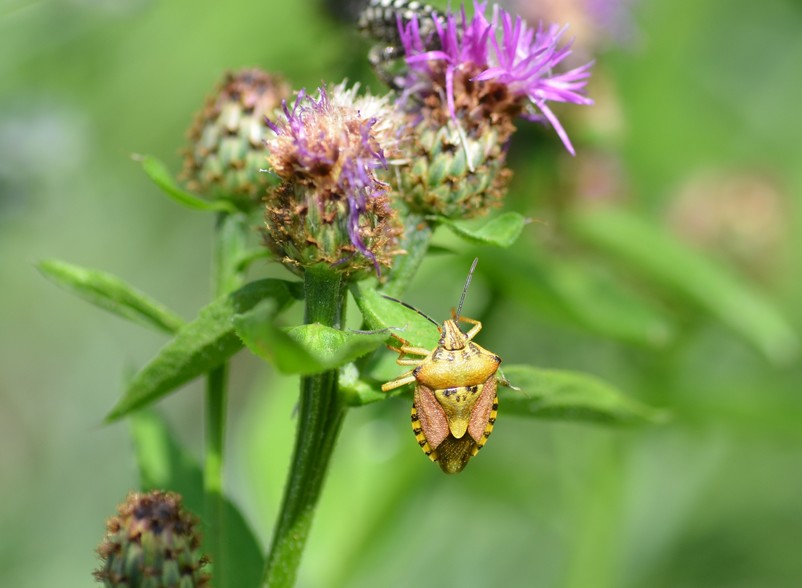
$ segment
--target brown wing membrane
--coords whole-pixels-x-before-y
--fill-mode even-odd
[[[468,426],[468,433],[477,443],[481,443],[487,425],[493,411],[493,407],[496,396],[497,385],[495,373],[487,379],[483,385],[480,397],[473,408],[469,425]]]
[[[415,390],[414,399],[414,404],[421,427],[427,441],[432,449],[435,450],[449,434],[448,422],[445,413],[440,405],[437,401],[431,389],[422,385],[418,385]]]

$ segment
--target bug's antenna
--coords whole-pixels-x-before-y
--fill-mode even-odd
[[[462,306],[468,289],[471,282],[474,271],[476,266],[478,262],[478,257],[474,259],[471,267],[464,287],[461,296],[455,319],[456,322],[458,322],[461,315]]]
[[[426,319],[439,328],[440,328],[440,325],[430,317],[418,309],[405,302],[389,296],[382,294],[380,295],[384,298],[393,301],[415,312]]]

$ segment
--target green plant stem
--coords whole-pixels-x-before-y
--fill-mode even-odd
[[[263,583],[271,588],[288,588],[293,585],[328,467],[347,407],[338,392],[338,371],[332,370],[320,374],[302,377],[298,413],[298,426],[293,456],[283,499],[270,551],[267,558]],[[342,325],[345,291],[340,275],[326,268],[315,267],[305,270],[305,293],[306,299],[305,322],[338,328]]]
[[[227,382],[228,368],[226,362],[208,373],[206,380],[205,403],[205,419],[206,425],[204,467],[204,509],[209,530],[207,534],[207,547],[212,558],[216,577],[222,577],[222,569],[225,564],[222,557],[225,534],[223,522],[224,507],[223,478],[222,474],[227,392]]]
[[[382,293],[392,297],[399,298],[403,295],[417,272],[427,252],[433,233],[433,226],[421,215],[410,213],[405,219],[404,237],[400,245],[406,252],[406,254],[397,256],[394,260],[386,282],[379,288]]]
[[[211,556],[217,578],[223,578],[222,571],[226,564],[223,547],[226,541],[226,531],[224,523],[225,501],[223,486],[224,445],[227,399],[228,363],[224,362],[207,374],[205,397],[205,443],[203,480],[205,517],[209,530],[207,534],[207,548]],[[245,247],[247,231],[247,221],[243,214],[219,213],[216,219],[212,265],[213,283],[213,293],[216,298],[229,293],[241,286],[243,282],[242,272],[235,266],[241,252]]]

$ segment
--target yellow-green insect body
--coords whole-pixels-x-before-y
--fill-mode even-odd
[[[415,383],[414,399],[411,417],[413,430],[417,440],[426,455],[447,473],[458,473],[483,446],[492,431],[498,406],[496,373],[502,359],[473,342],[473,337],[483,328],[479,321],[459,317],[457,312],[452,319],[445,321],[440,329],[441,336],[436,348],[432,350],[411,346],[408,342],[396,336],[399,346],[389,348],[399,353],[398,365],[415,366],[410,371],[382,386],[382,391],[388,391],[409,383]],[[465,322],[473,325],[467,333],[463,333],[457,322]],[[409,355],[424,356],[418,359],[406,357]]]

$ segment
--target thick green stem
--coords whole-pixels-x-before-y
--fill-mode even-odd
[[[215,577],[222,578],[225,561],[223,548],[227,539],[224,524],[225,499],[223,489],[223,472],[225,425],[226,419],[228,366],[226,362],[207,373],[205,399],[205,446],[203,482],[205,519],[209,528],[207,534],[207,547],[213,563]],[[244,249],[248,230],[245,215],[220,213],[216,223],[212,267],[214,296],[218,297],[227,294],[240,287],[243,281],[242,273],[235,267],[240,251]]]
[[[317,375],[302,377],[296,441],[287,483],[265,570],[264,584],[272,588],[288,588],[293,585],[328,467],[347,407],[338,394],[338,371],[332,370]],[[345,290],[340,276],[327,268],[315,267],[305,271],[306,323],[316,323],[337,328],[341,327]]]
[[[402,296],[417,272],[421,263],[426,255],[433,232],[431,224],[420,215],[410,213],[405,219],[404,237],[400,244],[407,254],[397,256],[394,260],[386,282],[380,287],[381,292],[389,296],[398,298]]]

